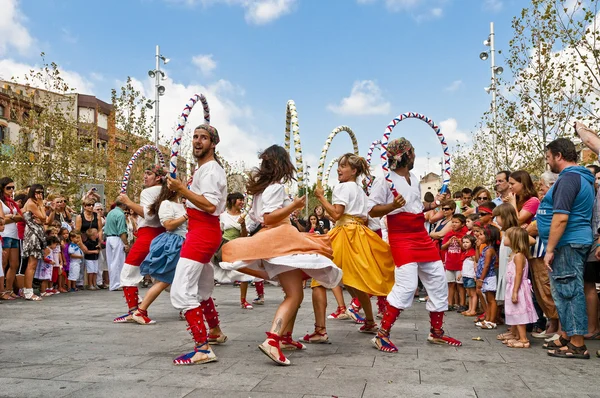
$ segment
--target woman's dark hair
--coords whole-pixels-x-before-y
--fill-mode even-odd
[[[238,192],[236,192],[228,194],[226,201],[226,207],[228,210],[232,208],[235,204],[238,199],[244,200],[244,197],[242,193]]]
[[[500,245],[500,241],[501,237],[500,230],[496,227],[492,225],[486,225],[481,228],[485,238],[485,242],[489,245],[493,247],[498,254]]]
[[[578,154],[575,146],[572,141],[566,138],[558,138],[547,145],[545,149],[550,152],[555,158],[560,153],[565,161],[570,162],[577,162],[578,158]]]
[[[14,201],[16,202],[21,201],[22,203],[22,205],[24,205],[27,199],[27,195],[23,193],[21,193],[16,195],[15,194]]]
[[[260,167],[254,169],[250,177],[250,181],[247,185],[247,193],[251,195],[261,194],[270,184],[282,182],[284,184],[295,179],[293,174],[296,170],[291,161],[289,155],[283,147],[277,145],[273,145],[265,150],[258,156],[262,161]]]
[[[523,185],[522,193],[516,195],[517,205],[519,210],[523,207],[524,203],[532,197],[537,197],[537,191],[529,173],[522,170],[518,170],[512,173],[511,173],[510,177]]]
[[[41,190],[45,192],[44,187],[40,184],[32,184],[28,192],[27,198],[35,200],[35,193],[37,190]]]
[[[4,190],[8,184],[15,182],[9,177],[2,177],[0,180],[0,195],[3,200],[4,198]]]
[[[318,224],[318,217],[317,215],[313,213],[314,214],[310,214],[308,220],[310,222],[311,217],[315,217],[315,218]]]
[[[148,214],[152,216],[157,215],[160,207],[161,203],[166,200],[171,200],[177,197],[177,193],[169,189],[166,180],[164,180],[161,187],[161,190],[156,200],[152,204],[148,210]]]

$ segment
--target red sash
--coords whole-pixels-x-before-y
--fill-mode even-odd
[[[221,243],[221,234],[219,217],[211,215],[203,211],[188,208],[187,213],[189,218],[188,223],[188,231],[181,250],[181,257],[202,263],[209,263],[212,257],[218,249]]]
[[[164,227],[142,227],[138,229],[137,238],[130,250],[125,260],[125,263],[134,266],[139,266],[144,260],[149,253],[152,240],[165,231]]]
[[[425,229],[424,225],[425,219],[423,213],[416,214],[404,212],[387,216],[388,226],[388,237],[391,250],[395,265],[399,267],[405,264],[413,262],[430,262],[440,260],[440,256],[437,248]]]

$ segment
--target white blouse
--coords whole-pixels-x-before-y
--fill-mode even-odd
[[[356,182],[345,182],[339,184],[334,188],[332,198],[332,204],[345,206],[344,213],[352,216],[359,217],[365,220],[367,219],[368,209],[368,197]]]
[[[163,227],[165,221],[171,220],[183,217],[187,213],[183,205],[183,204],[166,200],[161,203],[159,210],[158,215],[160,222]],[[180,236],[185,237],[187,230],[187,220],[171,232]]]
[[[253,220],[259,223],[264,223],[264,214],[273,212],[274,211],[285,207],[291,203],[291,199],[286,195],[284,184],[277,183],[269,186],[261,193],[254,196],[253,204],[249,214],[252,219]]]
[[[212,215],[219,215],[224,212],[226,204],[227,190],[227,179],[224,169],[215,161],[209,161],[196,170],[194,174],[190,190],[196,194],[204,196],[208,201],[216,207],[215,211]],[[199,210],[189,199],[186,203],[187,207]]]
[[[395,186],[396,191],[405,198],[406,205],[387,214],[391,215],[403,212],[407,213],[418,214],[423,212],[424,208],[421,199],[421,194],[419,180],[411,171],[410,176],[411,183],[410,186],[405,178],[393,172],[392,171],[390,176]],[[387,181],[383,178],[377,178],[374,183],[369,198],[369,209],[377,205],[385,205],[393,202],[394,198]]]
[[[18,239],[18,235],[17,224],[14,222],[5,225],[5,229],[0,234],[3,238],[7,238]],[[12,210],[2,201],[1,202],[2,208],[5,216],[11,214],[14,216],[18,214],[18,212],[16,208]]]

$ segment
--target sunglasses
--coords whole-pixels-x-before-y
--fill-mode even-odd
[[[85,207],[93,206],[93,204],[91,204],[87,203],[89,204],[84,204],[84,208]]]
[[[487,197],[477,197],[476,200],[489,200],[489,198]]]
[[[5,189],[8,190],[14,190],[15,188],[15,186],[6,186]]]
[[[441,209],[444,211],[448,211],[452,210],[452,209],[448,207],[445,207]]]
[[[38,190],[40,191],[35,191],[35,194],[44,194],[44,191]]]

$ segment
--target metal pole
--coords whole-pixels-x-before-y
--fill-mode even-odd
[[[497,135],[497,111],[496,94],[497,84],[496,80],[495,59],[495,44],[494,23],[490,21],[490,54],[491,66],[492,88],[491,92],[492,96],[492,111],[494,131]]]
[[[160,50],[158,44],[156,47],[156,56],[155,89],[155,130],[154,143],[158,148],[159,132],[159,100],[160,96],[158,90],[160,83]]]

